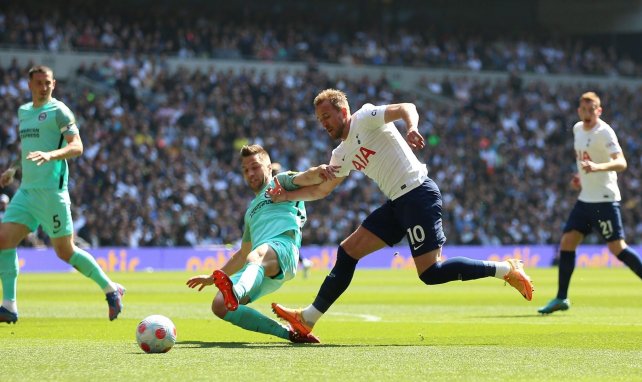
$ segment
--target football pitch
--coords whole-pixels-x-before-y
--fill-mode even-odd
[[[413,270],[357,270],[352,285],[317,325],[314,331],[322,340],[322,345],[292,344],[281,339],[240,329],[213,316],[210,306],[215,287],[210,287],[199,293],[186,287],[185,282],[194,273],[174,272],[111,274],[112,278],[127,287],[124,311],[115,322],[108,321],[105,298],[95,285],[78,274],[21,274],[18,286],[20,317],[16,325],[0,325],[0,377],[2,381],[162,381],[169,380],[260,381],[349,381],[505,380],[514,381],[623,381],[642,380],[642,283],[629,269],[576,269],[571,286],[572,309],[547,316],[538,315],[536,310],[555,295],[558,269],[526,269],[534,281],[536,290],[532,302],[527,302],[513,288],[494,278],[432,286],[421,283]],[[171,352],[163,354],[145,354],[135,343],[135,329],[141,319],[153,313],[169,316],[177,326],[178,340]],[[272,317],[269,305],[273,300],[289,306],[305,306],[311,302],[327,272],[315,271],[305,280],[301,273],[278,292],[250,305]]]

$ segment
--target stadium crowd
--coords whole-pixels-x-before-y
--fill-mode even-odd
[[[558,243],[564,221],[575,199],[567,183],[575,169],[571,127],[576,120],[577,95],[586,90],[571,86],[554,87],[536,82],[526,85],[516,81],[480,82],[472,78],[425,85],[430,89],[453,89],[441,95],[452,98],[453,103],[432,103],[393,89],[385,78],[331,79],[316,70],[298,73],[282,72],[275,79],[256,71],[222,72],[214,68],[205,72],[169,71],[161,59],[143,55],[112,56],[102,65],[81,66],[76,73],[115,90],[99,94],[88,88],[73,93],[61,82],[53,95],[66,103],[76,114],[85,146],[84,155],[70,162],[70,187],[78,236],[94,246],[166,246],[224,244],[240,239],[242,213],[250,197],[239,171],[238,147],[247,142],[261,143],[284,168],[299,170],[328,161],[334,144],[316,121],[311,103],[316,90],[333,86],[346,91],[355,109],[364,102],[381,103],[414,101],[420,113],[420,132],[427,138],[428,146],[418,154],[442,189],[444,200],[444,222],[449,244],[511,244]],[[615,128],[630,165],[619,181],[623,196],[623,215],[628,243],[639,243],[642,232],[642,208],[639,191],[642,174],[641,99],[628,88],[594,88],[602,97],[605,119]],[[304,244],[337,244],[384,198],[374,184],[355,172],[327,199],[308,203],[309,226],[304,231]],[[17,107],[30,99],[25,77],[27,69],[15,63],[0,69],[0,116],[5,122],[0,128],[0,168],[5,168],[18,157]],[[11,196],[17,184],[0,191]]]
[[[373,21],[364,25],[353,24],[348,17],[342,26],[336,18],[329,21],[317,12],[304,13],[281,6],[268,7],[256,12],[212,11],[201,6],[178,8],[155,2],[152,6],[126,6],[85,1],[58,7],[53,10],[40,4],[27,1],[23,7],[12,7],[10,2],[0,2],[0,46],[44,50],[54,52],[79,51],[128,52],[132,54],[175,55],[186,58],[192,57],[246,59],[269,61],[316,61],[354,65],[397,65],[417,67],[439,67],[477,71],[483,70],[607,75],[612,76],[638,76],[642,74],[642,64],[639,59],[617,49],[611,44],[600,44],[597,40],[566,37],[528,31],[519,34],[482,31],[470,27],[458,29],[445,28],[415,20],[402,28],[385,28]]]
[[[328,62],[349,65],[401,65],[409,67],[440,67],[473,71],[493,70],[517,73],[564,73],[621,76],[642,76],[642,63],[611,45],[603,45],[594,40],[529,33],[506,35],[412,23],[400,28],[380,28],[378,23],[352,23],[350,18],[340,25],[312,11],[292,17],[288,6],[264,6],[261,12],[211,12],[195,7],[177,8],[161,1],[147,8],[142,0],[126,7],[89,0],[57,7],[27,0],[19,7],[0,1],[0,47],[67,52],[109,52],[109,58],[102,64],[82,64],[74,77],[90,79],[93,87],[72,88],[61,82],[54,93],[75,111],[85,146],[85,155],[71,161],[70,187],[78,236],[94,246],[157,246],[227,244],[241,237],[241,215],[250,197],[239,171],[238,148],[246,142],[261,143],[284,168],[302,170],[314,164],[327,163],[334,144],[315,120],[311,103],[318,89],[333,87],[345,90],[355,109],[364,103],[416,102],[420,113],[420,130],[429,143],[419,154],[443,192],[445,230],[450,244],[512,244],[557,243],[567,215],[576,199],[567,185],[575,169],[571,128],[576,119],[577,96],[588,89],[537,82],[525,85],[516,77],[500,82],[480,82],[473,77],[421,83],[417,86],[453,102],[437,103],[395,89],[386,78],[331,79],[317,71],[279,73],[276,79],[248,69],[236,74],[212,68],[204,72],[170,71],[163,57],[171,56],[276,61]],[[642,205],[639,194],[642,156],[639,115],[642,101],[634,90],[593,87],[604,101],[604,119],[614,126],[630,166],[620,177],[627,242],[642,243]],[[326,200],[308,203],[309,226],[304,231],[304,244],[337,244],[384,198],[374,184],[355,172]],[[16,109],[29,98],[24,67],[14,62],[0,70],[0,160],[0,170],[16,160],[19,150]],[[29,245],[40,245],[47,238],[41,233],[31,236]],[[12,196],[16,183],[0,192]]]

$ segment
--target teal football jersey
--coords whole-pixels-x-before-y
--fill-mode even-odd
[[[39,107],[34,108],[32,102],[23,105],[18,109],[19,131],[22,147],[22,178],[21,187],[27,189],[31,188],[54,189],[67,190],[68,174],[67,160],[53,160],[38,166],[35,162],[25,159],[30,152],[39,151],[47,152],[61,148],[67,145],[64,135],[79,134],[74,115],[66,105],[53,97],[49,102]]]
[[[272,179],[250,203],[245,215],[245,225],[243,241],[251,241],[254,248],[279,235],[289,231],[293,233],[293,238],[296,245],[300,247],[302,238],[302,229],[307,219],[305,204],[303,201],[293,201],[273,203],[267,193],[267,189],[275,184]],[[288,176],[284,173],[278,175],[281,183],[282,176]]]

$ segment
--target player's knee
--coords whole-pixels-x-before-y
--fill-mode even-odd
[[[224,318],[228,311],[225,305],[224,300],[220,294],[218,294],[215,298],[212,303],[212,312],[218,317],[222,319]]]
[[[583,236],[580,232],[576,231],[570,231],[563,234],[561,239],[560,246],[560,251],[575,251],[578,246],[582,240]]]
[[[350,256],[358,260],[378,249],[385,247],[386,243],[380,238],[362,226],[359,226],[356,231],[349,235],[349,237],[345,239],[340,243],[340,247]]]
[[[25,232],[21,232],[15,228],[6,224],[0,224],[0,250],[7,249],[16,248],[17,246],[23,239],[28,233],[25,227]]]
[[[57,255],[58,258],[68,263],[73,255],[73,252],[69,253],[70,252],[59,251],[55,251]]]
[[[71,240],[54,239],[56,240],[52,240],[52,245],[57,257],[66,262],[70,262],[69,261],[76,251],[73,244]]]
[[[444,283],[441,279],[441,263],[436,262],[422,273],[419,276],[420,280],[424,282],[425,284],[430,285],[434,285]]]
[[[618,256],[627,246],[627,245],[624,240],[620,239],[621,240],[615,240],[607,243],[607,245],[610,251],[613,255]]]
[[[8,237],[8,235],[1,230],[0,231],[0,250],[10,248],[10,243]]]

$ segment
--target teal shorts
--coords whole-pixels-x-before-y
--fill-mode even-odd
[[[299,249],[292,238],[286,235],[282,235],[260,244],[267,244],[275,251],[281,270],[281,271],[276,277],[265,277],[261,285],[250,293],[248,303],[256,300],[279,289],[285,282],[295,277],[298,265],[299,257]],[[247,267],[247,264],[239,271],[233,274],[230,278],[235,285]]]
[[[5,214],[2,220],[3,223],[18,223],[27,226],[31,232],[35,231],[40,224],[45,232],[50,238],[55,238],[67,236],[73,234],[73,226],[70,197],[67,190],[43,189],[25,189],[19,188],[7,207]]]

